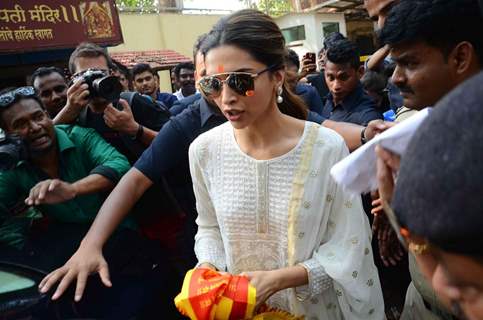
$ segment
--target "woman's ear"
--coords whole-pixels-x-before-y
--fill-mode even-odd
[[[273,72],[273,74],[274,80],[275,78],[277,88],[283,85],[285,79],[286,73],[285,69],[280,69]]]

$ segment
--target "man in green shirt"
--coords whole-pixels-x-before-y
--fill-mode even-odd
[[[22,210],[21,214],[14,214],[12,208],[17,207],[22,201],[29,207],[33,206],[41,212],[43,216],[54,222],[90,224],[103,203],[106,191],[112,189],[119,179],[130,168],[127,159],[101,138],[94,130],[75,126],[55,126],[36,96],[33,87],[23,87],[0,95],[0,125],[7,135],[17,134],[22,140],[28,158],[22,160],[11,170],[0,172],[0,244],[21,247],[27,232],[26,227],[30,225],[27,221],[37,218],[39,214],[32,214],[37,210]]]
[[[13,169],[0,172],[0,255],[2,262],[25,265],[47,273],[62,264],[75,251],[101,206],[107,194],[129,168],[128,160],[98,134],[95,130],[72,125],[55,126],[31,86],[0,92],[0,128],[5,132],[7,139],[1,143],[4,152],[9,141],[22,141],[23,149],[21,160],[12,162]],[[148,253],[148,242],[136,231],[131,228],[120,228],[106,248],[106,260],[110,262],[110,273],[120,284],[113,288],[103,288],[97,278],[92,279],[88,301],[72,304],[73,294],[56,303],[62,305],[52,309],[51,303],[43,303],[37,312],[44,318],[49,319],[54,317],[55,312],[62,310],[62,318],[78,317],[115,319],[130,318],[138,314],[149,304],[154,289],[162,279],[158,279],[150,271],[155,262]],[[7,162],[3,152],[0,165],[5,168]],[[132,220],[126,220],[123,225],[136,227]]]

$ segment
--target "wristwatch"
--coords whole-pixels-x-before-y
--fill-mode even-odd
[[[140,124],[139,123],[138,128],[136,134],[136,135],[131,137],[132,140],[137,140],[139,141],[143,135],[144,131],[144,127]]]

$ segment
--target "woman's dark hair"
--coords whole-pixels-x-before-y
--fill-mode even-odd
[[[199,50],[200,52],[203,43],[207,36],[207,34],[205,33],[201,35],[197,38],[197,39],[193,47],[193,62],[196,66],[196,60],[198,52]]]
[[[236,12],[226,17],[221,18],[215,25],[203,42],[201,50],[205,57],[209,50],[224,45],[230,45],[235,46],[247,52],[256,60],[261,63],[271,67],[273,71],[285,68],[285,58],[287,54],[284,38],[279,28],[272,18],[259,11],[250,9],[244,9]],[[283,102],[277,105],[281,112],[299,119],[306,120],[308,111],[304,101],[293,93],[286,78],[283,84]]]

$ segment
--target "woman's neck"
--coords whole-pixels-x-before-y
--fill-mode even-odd
[[[263,160],[271,159],[282,155],[293,149],[300,139],[304,130],[304,122],[283,114],[277,107],[270,108],[268,112],[260,117],[259,119],[246,128],[234,130],[236,140],[240,148],[243,152],[256,159]]]

